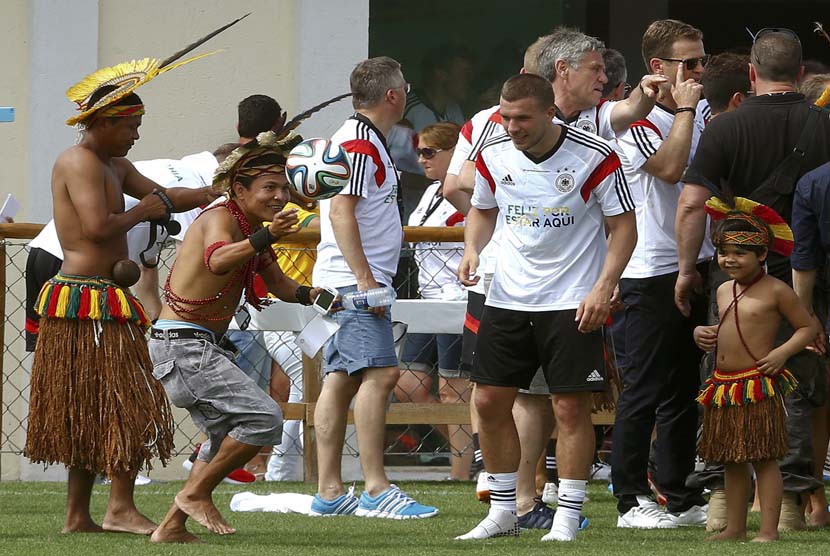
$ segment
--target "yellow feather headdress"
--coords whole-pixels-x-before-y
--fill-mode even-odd
[[[67,125],[73,126],[86,120],[95,112],[123,98],[159,75],[194,61],[216,53],[216,51],[196,56],[177,62],[176,61],[208,40],[247,17],[249,13],[225,25],[163,60],[148,58],[121,63],[114,66],[100,69],[85,77],[78,83],[69,88],[66,93],[68,99],[78,105],[79,113],[66,121]],[[109,85],[116,86],[117,88],[96,101],[92,106],[88,105],[92,96],[100,88]]]

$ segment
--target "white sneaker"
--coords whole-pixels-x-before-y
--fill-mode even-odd
[[[701,507],[702,506],[695,505],[683,512],[675,514],[671,513],[666,514],[677,526],[686,527],[701,527],[707,525],[707,518],[708,504]]]
[[[149,477],[139,474],[137,474],[134,484],[137,486],[143,486],[151,483],[152,481]]]
[[[558,487],[556,483],[547,482],[544,486],[541,497],[542,501],[547,504],[555,506],[558,502]]]
[[[638,506],[634,506],[624,514],[618,517],[617,526],[619,528],[654,529],[662,529],[675,528],[679,527],[657,503],[645,496],[637,496]]]
[[[590,472],[590,480],[602,481],[611,483],[611,466],[608,464],[600,462],[595,462],[597,463],[592,464]]]

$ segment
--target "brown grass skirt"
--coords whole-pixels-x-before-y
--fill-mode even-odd
[[[34,462],[62,463],[70,467],[108,475],[148,468],[153,457],[158,457],[164,465],[169,459],[173,446],[174,423],[163,386],[152,376],[152,367],[142,329],[135,322],[96,321],[43,317],[41,322],[31,375],[28,429],[24,455]],[[95,340],[98,327],[98,346]]]
[[[780,459],[787,454],[788,445],[782,396],[777,392],[775,396],[741,406],[718,407],[713,405],[704,408],[703,430],[698,450],[699,454],[708,463],[739,463]]]

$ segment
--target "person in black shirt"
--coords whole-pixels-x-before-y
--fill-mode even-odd
[[[694,266],[706,227],[704,202],[712,194],[705,186],[727,187],[732,194],[753,198],[753,192],[777,167],[792,150],[799,138],[807,120],[810,105],[796,89],[796,83],[803,71],[800,41],[794,32],[784,29],[769,29],[758,32],[751,52],[749,75],[756,96],[747,99],[734,111],[723,114],[711,122],[703,133],[695,156],[683,179],[685,185],[679,201],[675,227],[678,242],[679,272],[675,288],[675,302],[682,312],[689,311],[689,298],[693,289],[702,290],[701,278]],[[817,367],[817,359],[808,352],[803,352],[788,361],[788,367],[802,382],[797,391],[787,399],[790,452],[781,462],[785,493],[779,529],[799,529],[805,526],[803,512],[798,505],[798,493],[808,492],[820,485],[812,476],[811,462],[812,452],[810,424],[810,390]],[[802,175],[830,159],[830,120],[822,116],[800,169]],[[783,257],[769,262],[769,274],[791,284],[789,261]],[[787,213],[781,215],[789,222],[791,216]]]

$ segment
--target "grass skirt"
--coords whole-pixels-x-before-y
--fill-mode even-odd
[[[108,475],[148,468],[153,457],[158,457],[164,464],[169,460],[173,446],[174,423],[163,387],[152,375],[152,368],[141,323],[135,321],[91,320],[44,317],[41,322],[32,370],[27,439],[23,454],[34,462],[62,463],[70,467]]]
[[[784,398],[797,384],[793,376],[786,369],[776,377],[766,377],[753,368],[733,373],[725,373],[716,369],[708,381],[697,400],[704,406],[703,431],[699,441],[698,452],[705,461],[712,463],[740,463],[779,459],[785,456],[788,450],[788,442],[785,419]]]

